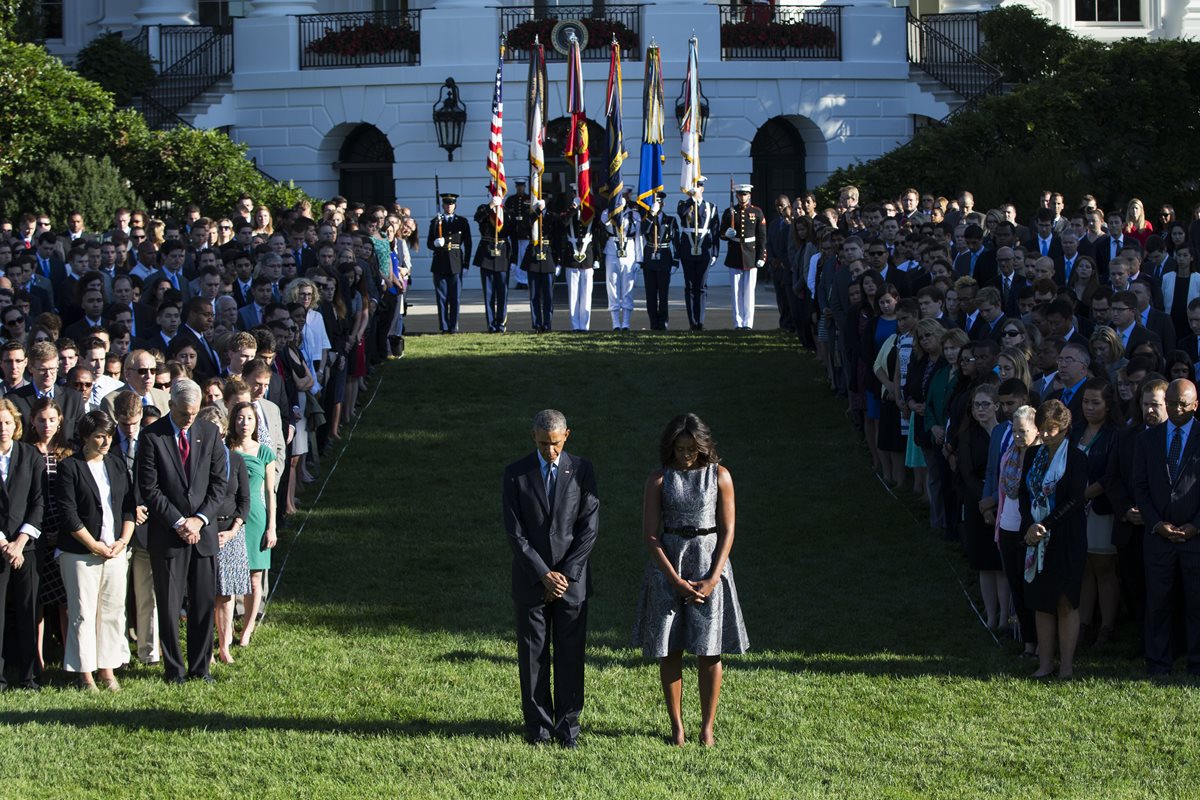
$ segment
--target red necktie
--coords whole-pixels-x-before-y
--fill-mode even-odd
[[[181,429],[179,433],[179,449],[182,464],[186,473],[190,451],[190,444],[186,430]]]

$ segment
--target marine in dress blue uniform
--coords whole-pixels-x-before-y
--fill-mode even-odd
[[[505,332],[507,319],[507,281],[510,264],[509,250],[510,244],[503,234],[508,222],[506,216],[504,228],[497,234],[497,217],[493,203],[479,205],[474,217],[479,228],[480,240],[472,264],[480,269],[487,328],[489,332],[500,333]],[[499,203],[499,197],[494,202]]]

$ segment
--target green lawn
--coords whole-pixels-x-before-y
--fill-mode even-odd
[[[302,531],[284,535],[275,565],[288,558],[264,627],[235,665],[217,668],[217,686],[166,687],[157,671],[133,669],[119,695],[88,696],[70,689],[0,695],[0,734],[6,742],[1,797],[325,797],[334,796],[607,797],[1195,797],[1200,787],[1195,751],[1200,702],[1188,682],[1143,682],[1134,661],[1081,655],[1076,682],[1039,685],[1022,678],[1032,668],[983,631],[959,585],[974,581],[962,563],[871,476],[864,452],[809,360],[777,335],[690,334],[413,337],[405,359],[385,366],[377,393]],[[738,535],[732,558],[752,645],[752,653],[728,660],[715,750],[669,748],[655,667],[627,646],[645,555],[640,539],[640,487],[655,463],[658,435],[671,415],[693,410],[710,422],[738,492]],[[587,697],[580,750],[532,749],[522,741],[506,541],[498,519],[502,466],[529,450],[528,419],[547,405],[564,410],[574,430],[567,449],[595,461],[601,493],[601,535],[594,554]],[[699,729],[693,669],[684,688],[690,733]]]

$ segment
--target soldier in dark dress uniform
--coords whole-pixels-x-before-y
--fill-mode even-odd
[[[442,333],[457,333],[461,288],[461,273],[470,265],[471,249],[471,232],[467,220],[454,214],[458,195],[444,192],[441,196],[442,212],[430,222],[427,242],[432,254],[432,271],[434,279],[439,328]]]
[[[671,273],[676,263],[672,250],[678,234],[675,218],[663,212],[663,203],[666,197],[666,192],[657,192],[649,213],[641,222],[641,234],[643,242],[643,259],[642,264],[648,313],[652,330],[668,330],[668,296]]]
[[[677,229],[676,254],[681,264],[684,277],[684,298],[690,330],[702,330],[705,318],[707,270],[714,264],[719,253],[720,240],[719,231],[720,214],[716,206],[704,199],[705,178],[701,176],[697,179],[695,188],[690,197],[679,202],[677,211],[679,223]]]
[[[530,204],[531,239],[520,264],[527,274],[533,331],[540,333],[551,330],[553,309],[553,281],[557,267],[554,244],[556,233],[553,214],[546,211],[545,201],[540,199]],[[537,227],[535,240],[532,232]]]
[[[516,192],[505,200],[505,217],[504,234],[508,240],[510,261],[513,265],[512,275],[515,279],[517,289],[527,289],[527,280],[523,265],[525,252],[530,242],[532,214],[530,196],[526,191],[527,181],[523,177],[515,180]]]
[[[766,229],[765,216],[761,209],[750,203],[752,184],[742,184],[735,187],[737,205],[724,213],[721,224],[722,238],[729,242],[725,263],[730,268],[734,324],[736,329],[752,329],[754,317],[757,270],[765,266],[766,250]]]
[[[474,217],[480,231],[480,241],[472,264],[480,269],[486,320],[488,332],[501,333],[505,331],[507,315],[507,281],[510,264],[509,242],[504,236],[508,223],[507,217],[498,236],[496,230],[498,221],[495,210],[499,203],[498,197],[492,203],[480,204]]]

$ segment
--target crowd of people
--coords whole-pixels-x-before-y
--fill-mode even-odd
[[[59,221],[34,212],[0,222],[0,471],[5,513],[0,532],[0,685],[38,689],[55,660],[87,690],[120,689],[117,671],[133,660],[161,665],[167,682],[212,681],[211,663],[234,661],[234,645],[249,646],[262,612],[273,550],[285,517],[296,512],[297,485],[315,480],[321,458],[357,413],[369,370],[384,359],[402,357],[408,246],[416,247],[415,226],[407,210],[331,200],[316,217],[307,204],[275,212],[243,196],[225,217],[208,218],[192,205],[170,220],[123,208],[93,231],[79,212]],[[180,624],[186,616],[188,653],[180,649]]]
[[[843,189],[837,207],[811,214],[811,198],[777,197],[777,215],[768,226],[768,270],[777,289],[781,325],[816,355],[869,450],[875,472],[897,493],[909,492],[927,507],[930,526],[960,545],[970,567],[977,572],[986,624],[997,633],[1012,632],[1023,657],[1037,660],[1034,678],[1071,677],[1077,646],[1104,648],[1121,639],[1144,660],[1149,674],[1169,674],[1177,655],[1186,654],[1187,673],[1200,676],[1200,540],[1200,438],[1190,436],[1197,409],[1196,373],[1200,365],[1200,278],[1193,265],[1200,238],[1200,208],[1183,220],[1165,203],[1151,222],[1140,199],[1105,212],[1090,195],[1065,214],[1063,194],[1047,190],[1024,225],[1013,204],[982,212],[968,191],[951,200],[908,189],[897,198],[862,204],[856,186]]]

